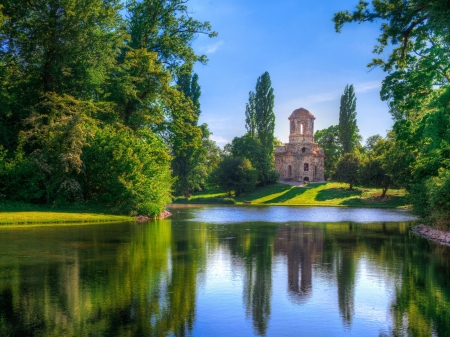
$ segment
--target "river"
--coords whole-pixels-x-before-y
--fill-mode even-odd
[[[450,249],[416,236],[410,230],[415,218],[405,211],[392,210],[316,207],[293,207],[180,206],[171,208],[172,218],[142,224],[134,223],[0,227],[0,336],[365,336],[448,336],[450,329]]]

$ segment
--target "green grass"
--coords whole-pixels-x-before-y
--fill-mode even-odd
[[[329,206],[346,206],[357,207],[380,208],[404,208],[408,207],[407,202],[406,190],[389,190],[385,198],[380,198],[382,189],[355,188],[352,190],[348,190],[348,184],[336,183],[329,183],[312,183],[303,187],[299,187],[283,184],[275,184],[258,188],[239,197],[234,198],[238,204],[243,204],[245,200],[253,205],[306,205]],[[186,198],[183,203],[211,203],[206,200],[226,198],[228,194],[218,191],[200,193],[192,196],[187,202]]]
[[[0,225],[11,224],[31,224],[54,223],[75,223],[98,222],[131,221],[135,220],[132,216],[113,215],[94,208],[78,207],[70,207],[57,209],[41,206],[23,203],[0,202]]]

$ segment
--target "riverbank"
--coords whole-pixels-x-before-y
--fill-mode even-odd
[[[329,182],[327,183],[310,183],[303,186],[296,186],[279,183],[257,188],[255,190],[234,198],[229,198],[225,192],[216,191],[193,194],[189,199],[179,197],[174,199],[174,203],[185,204],[218,204],[222,203],[227,204],[272,205],[314,206],[362,207],[367,208],[401,208],[405,209],[409,208],[406,191],[403,189],[398,190],[392,189],[388,191],[386,196],[381,198],[381,189],[357,188],[348,191],[348,184]]]
[[[437,242],[443,245],[445,245],[450,246],[450,232],[437,229],[424,225],[417,225],[412,229],[415,234],[425,238],[429,240]]]
[[[17,202],[0,202],[0,225],[42,224],[49,223],[77,223],[100,222],[111,222],[134,221],[135,217],[131,216],[110,214],[103,209],[92,207],[71,206],[63,208],[52,208],[47,206],[43,206]]]
[[[111,222],[134,221],[136,217],[95,213],[61,212],[56,211],[48,212],[39,211],[35,212],[0,212],[0,225],[7,225],[11,224],[15,225],[22,224],[34,224],[57,223],[76,223],[99,222]]]

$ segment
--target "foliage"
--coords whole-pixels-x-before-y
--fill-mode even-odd
[[[450,16],[450,8],[447,0],[418,1],[414,0],[403,1],[391,0],[373,0],[372,5],[362,0],[354,12],[345,11],[336,13],[334,19],[336,30],[340,31],[343,25],[348,22],[360,22],[382,20],[381,28],[382,32],[373,53],[380,54],[389,46],[392,52],[384,59],[376,57],[368,67],[379,66],[388,73],[382,84],[381,98],[389,103],[390,110],[395,122],[393,129],[393,147],[389,150],[395,159],[389,161],[392,168],[388,174],[398,183],[410,190],[414,211],[425,220],[430,221],[433,211],[430,206],[432,194],[426,192],[439,190],[438,186],[431,186],[440,182],[440,171],[449,169],[449,153],[450,136],[448,132],[450,109],[448,104],[450,95],[450,61],[448,57],[450,42],[450,33],[448,27]]]
[[[325,156],[324,161],[324,174],[326,180],[330,179],[333,175],[336,169],[337,162],[342,152],[341,144],[339,140],[339,128],[336,124],[325,129],[316,131],[314,137],[315,141],[324,151]]]
[[[156,216],[168,201],[172,183],[170,162],[174,156],[173,173],[179,175],[178,182],[192,186],[204,185],[205,179],[191,177],[209,174],[208,169],[198,169],[195,161],[212,161],[213,144],[209,143],[207,126],[198,126],[200,88],[197,75],[191,76],[194,62],[206,62],[206,57],[195,53],[191,43],[198,34],[216,36],[209,23],[195,20],[189,15],[186,1],[168,0],[127,1],[125,9],[121,0],[30,0],[25,4],[10,0],[4,0],[0,6],[0,142],[2,162],[0,166],[0,196],[5,199],[51,205],[65,205],[69,203],[94,203],[106,207],[115,212],[132,213],[141,212]]]
[[[340,182],[349,183],[349,188],[351,191],[353,187],[358,181],[358,172],[360,161],[358,157],[353,153],[346,153],[338,160],[336,170],[334,175],[333,180]]]
[[[427,204],[429,211],[429,220],[444,230],[450,230],[450,170],[446,169],[440,169],[437,177],[432,177],[427,180],[425,184]]]
[[[273,155],[273,144],[274,136],[273,136],[275,124],[275,115],[273,111],[274,103],[274,96],[269,73],[266,72],[257,79],[256,90],[254,96],[254,116],[256,127],[256,134],[264,152],[268,156]]]
[[[183,125],[175,135],[173,150],[174,158],[172,162],[172,167],[174,174],[177,178],[175,186],[176,192],[183,193],[186,197],[190,197],[190,189],[194,187],[194,176],[196,168],[201,165],[200,162],[205,161],[206,149],[202,145],[202,140],[207,140],[209,137],[209,132],[206,126],[202,128],[198,127],[198,120],[200,113],[200,107],[199,98],[201,94],[201,90],[198,84],[198,74],[191,75],[189,72],[183,72],[178,79],[178,88],[183,95],[193,112],[191,120],[187,121],[185,116],[173,121],[180,125]]]
[[[249,92],[249,101],[246,105],[246,125],[247,133],[242,137],[235,137],[228,148],[234,157],[248,158],[253,166],[258,171],[258,183],[264,185],[268,183],[272,183],[278,180],[279,175],[274,168],[274,151],[276,140],[274,136],[275,120],[275,116],[273,111],[274,103],[274,96],[269,73],[266,72],[258,78],[255,92]]]
[[[367,151],[373,151],[378,141],[379,141],[383,139],[381,135],[377,134],[372,136],[371,136],[366,139],[366,142],[364,146],[364,150]]]
[[[362,186],[382,188],[382,192],[381,197],[385,197],[386,193],[392,182],[391,177],[387,173],[385,162],[387,160],[387,147],[384,140],[376,135],[371,140],[379,139],[373,145],[370,141],[366,147],[366,149],[365,157],[360,163],[358,171],[358,181]]]
[[[206,64],[207,60],[206,55],[196,55],[191,45],[198,34],[202,34],[211,37],[217,36],[217,33],[213,31],[209,22],[201,22],[194,19],[189,15],[187,1],[171,0],[146,0],[142,1],[132,0],[127,3],[127,10],[130,16],[127,22],[127,29],[130,35],[129,46],[134,49],[139,49],[143,48],[148,51],[157,53],[160,61],[165,64],[171,69],[175,70],[186,64],[190,66],[199,61]]]
[[[113,211],[126,214],[134,213],[145,214],[152,216],[158,215],[170,201],[170,195],[172,180],[169,169],[171,160],[166,147],[160,138],[150,132],[141,131],[136,136],[127,128],[116,130],[111,127],[106,127],[97,131],[93,140],[83,153],[83,161],[86,167],[82,187],[85,192],[84,198],[94,203],[107,205]]]
[[[227,192],[230,197],[233,191],[235,196],[240,196],[242,192],[246,192],[254,189],[257,181],[257,171],[252,166],[249,160],[244,158],[226,156],[222,161],[217,169],[213,174],[213,180],[216,185]]]
[[[340,104],[339,119],[339,140],[341,144],[343,154],[352,152],[358,142],[359,138],[358,132],[359,132],[356,121],[356,99],[353,85],[347,85],[341,98]]]

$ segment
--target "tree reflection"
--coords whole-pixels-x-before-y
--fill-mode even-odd
[[[114,226],[91,233],[90,238],[72,229],[58,229],[50,233],[45,242],[28,239],[34,246],[18,247],[16,257],[20,257],[21,251],[28,250],[38,262],[29,265],[9,263],[7,269],[1,268],[0,289],[0,319],[1,335],[9,336],[38,335],[52,336],[71,335],[75,336],[92,335],[136,336],[140,335],[163,336],[171,335],[184,336],[191,330],[195,319],[196,277],[204,258],[204,235],[190,231],[172,235],[170,221],[155,222],[147,226],[130,226],[127,234],[115,230]],[[58,242],[61,236],[73,238],[62,243]]]
[[[356,320],[355,291],[358,265],[362,260],[369,261],[371,270],[380,273],[384,279],[395,284],[390,312],[393,327],[379,336],[446,336],[450,330],[450,249],[424,240],[410,234],[408,224],[391,223],[359,224],[342,223],[293,225],[266,224],[211,225],[165,220],[144,225],[113,225],[91,226],[87,229],[68,227],[4,231],[0,238],[0,336],[40,335],[45,336],[113,335],[118,336],[186,336],[194,333],[198,280],[211,253],[222,250],[231,254],[233,265],[243,276],[242,298],[247,316],[252,322],[254,333],[262,336],[267,334],[271,317],[276,314],[271,307],[273,287],[272,274],[274,254],[285,256],[287,265],[287,292],[292,303],[302,304],[313,299],[314,277],[327,279],[327,285],[337,290],[336,301],[344,328],[350,329]]]
[[[272,279],[272,270],[273,246],[276,227],[269,225],[263,225],[259,227],[252,227],[252,230],[243,229],[242,226],[232,227],[232,233],[239,240],[227,240],[227,244],[233,257],[241,261],[244,268],[243,293],[243,301],[247,316],[252,318],[254,330],[257,335],[264,336],[267,331],[271,313]]]

